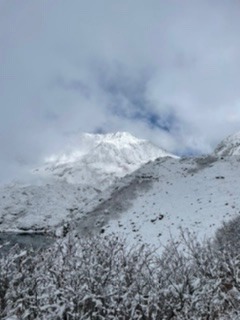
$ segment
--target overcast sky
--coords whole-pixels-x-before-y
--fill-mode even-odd
[[[0,0],[0,181],[19,175],[25,168],[41,161],[44,157],[63,149],[70,139],[82,132],[105,132],[128,131],[140,138],[146,138],[172,152],[179,154],[196,154],[210,152],[223,137],[240,130],[240,2],[236,0],[124,0],[120,1],[110,0],[68,0],[51,1],[47,0]]]

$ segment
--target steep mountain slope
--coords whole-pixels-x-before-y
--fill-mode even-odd
[[[81,137],[80,144],[82,148],[65,153],[53,157],[39,169],[35,170],[34,175],[39,183],[17,184],[13,184],[6,186],[0,188],[0,231],[22,231],[35,232],[52,230],[70,220],[80,218],[86,211],[87,205],[93,203],[95,207],[99,202],[99,198],[103,199],[106,195],[102,191],[113,184],[118,178],[133,171],[146,162],[162,156],[168,156],[169,154],[145,140],[140,140],[127,133],[115,133],[117,134],[97,135],[86,134]]]
[[[188,228],[200,237],[212,236],[221,223],[240,213],[240,178],[239,174],[240,164],[240,157],[224,157],[208,156],[206,157],[179,160],[167,158],[158,159],[145,165],[131,175],[123,178],[107,200],[91,210],[79,224],[78,229],[79,233],[94,232],[107,233],[118,232],[126,237],[129,242],[144,242],[157,245],[161,243],[166,244],[171,237],[176,238],[180,232],[179,228]]]
[[[240,155],[240,132],[234,134],[229,136],[225,139],[219,143],[214,152],[218,155],[221,156],[225,156]]]
[[[80,137],[81,143],[84,147],[77,151],[73,149],[70,152],[55,156],[50,157],[42,167],[35,170],[34,172],[43,175],[48,175],[53,176],[58,179],[66,181],[70,183],[75,183],[88,185],[99,188],[102,190],[112,184],[118,178],[132,172],[148,161],[153,160],[159,157],[174,156],[145,140],[141,140],[136,138],[130,134],[125,132],[119,132],[114,134],[85,134]]]

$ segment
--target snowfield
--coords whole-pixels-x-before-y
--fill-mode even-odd
[[[161,244],[166,245],[171,238],[178,238],[180,232],[179,228],[188,229],[195,233],[200,239],[213,236],[216,230],[222,223],[240,213],[240,180],[239,175],[240,157],[217,157],[213,155],[200,158],[182,159],[161,158],[145,165],[129,176],[123,178],[111,195],[109,199],[97,206],[93,211],[88,213],[79,226],[80,232],[86,231],[93,232],[95,225],[99,232],[109,234],[118,232],[125,236],[131,244],[138,242],[153,244],[157,246]]]

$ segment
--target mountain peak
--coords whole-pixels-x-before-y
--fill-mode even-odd
[[[104,188],[111,184],[116,179],[132,172],[149,161],[152,161],[160,157],[174,156],[146,140],[137,138],[128,132],[115,132],[117,133],[97,134],[91,134],[87,133],[80,136],[78,145],[75,145],[72,149],[67,152],[63,152],[58,155],[54,155],[48,158],[43,166],[35,171],[41,174],[54,176],[71,183],[80,183],[100,186]]]
[[[91,134],[87,133],[83,135],[88,138],[94,139],[98,142],[118,143],[127,143],[125,144],[134,143],[138,143],[142,141],[147,141],[145,140],[136,138],[136,137],[131,134],[127,132],[118,132],[114,133],[96,134]]]
[[[214,152],[216,154],[220,156],[227,156],[240,155],[240,132],[238,132],[236,133],[231,135],[226,138],[219,143],[216,148]]]

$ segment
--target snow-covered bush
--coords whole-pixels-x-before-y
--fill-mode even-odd
[[[215,245],[221,250],[226,250],[231,251],[232,254],[235,255],[239,253],[240,243],[240,216],[236,216],[235,218],[227,222],[223,223],[222,227],[217,230],[215,240]]]
[[[201,244],[187,232],[183,232],[180,241],[171,243],[160,256],[152,249],[145,245],[129,248],[122,239],[115,235],[107,237],[102,236],[82,239],[71,237],[58,242],[53,247],[35,253],[30,251],[19,251],[16,247],[5,257],[0,259],[0,318],[6,320],[42,319],[66,320],[79,319],[106,320],[110,319],[121,320],[152,320],[221,319],[238,319],[240,315],[240,260],[238,254],[232,255],[226,250],[219,249],[214,242]]]
[[[1,281],[7,280],[7,285],[2,297],[2,317],[6,319],[10,316],[14,315],[21,319],[122,319],[133,318],[138,319],[141,312],[141,305],[152,286],[151,279],[153,256],[150,250],[142,246],[134,250],[127,250],[125,243],[114,236],[107,239],[100,238],[77,240],[73,238],[60,242],[56,246],[35,255],[24,252],[18,254],[12,253],[5,259],[1,259]]]

